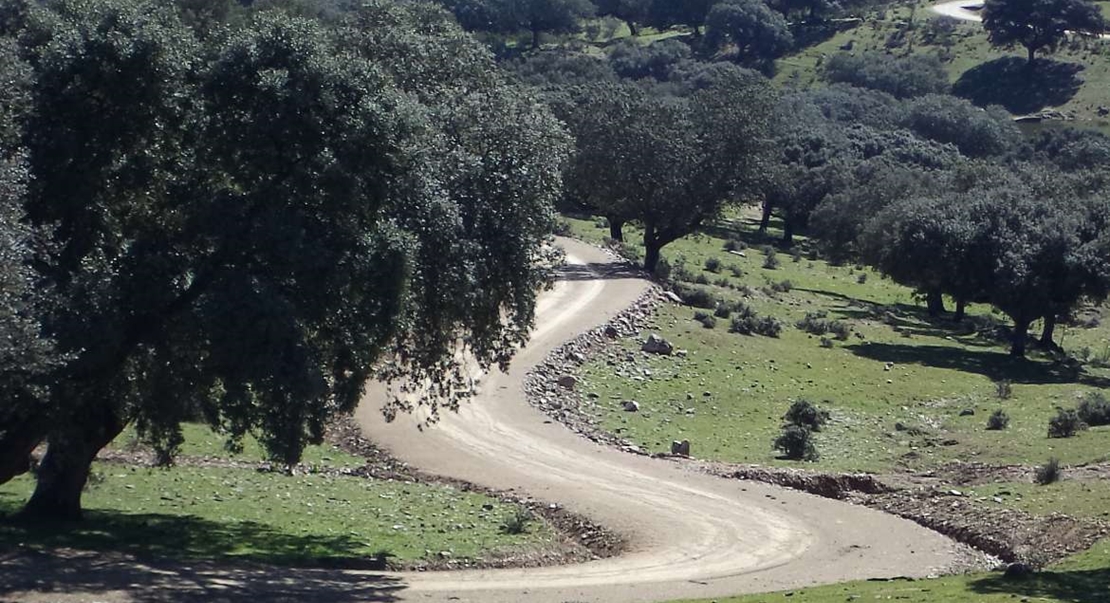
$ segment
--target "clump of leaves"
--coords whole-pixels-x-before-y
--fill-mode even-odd
[[[713,309],[717,307],[719,303],[718,298],[710,291],[701,287],[677,286],[676,292],[686,304],[696,308]]]
[[[816,432],[821,431],[822,427],[830,418],[828,411],[819,408],[807,400],[803,399],[799,399],[792,403],[783,418],[786,423],[801,426]]]
[[[718,258],[712,257],[705,260],[704,266],[707,271],[714,273],[718,273],[721,269],[721,262]]]
[[[1077,408],[1077,414],[1080,420],[1090,426],[1095,426],[1110,425],[1110,403],[1102,393],[1097,391],[1092,391],[1086,395]]]
[[[799,425],[789,424],[783,427],[781,434],[773,441],[773,449],[780,451],[785,459],[796,460],[817,461],[819,454],[814,444],[811,431]]]
[[[746,249],[747,245],[743,241],[736,239],[728,239],[724,244],[723,248],[727,251],[741,251]]]
[[[1012,396],[1012,381],[1004,379],[998,381],[995,383],[996,389],[996,396],[1001,400],[1009,400]]]
[[[1054,457],[1048,460],[1045,464],[1036,469],[1034,477],[1035,482],[1040,485],[1047,485],[1059,481],[1061,474],[1061,470],[1058,459]]]
[[[527,532],[529,524],[533,521],[532,513],[528,510],[524,508],[519,508],[502,522],[500,529],[502,533],[512,535],[519,535]]]
[[[730,317],[732,311],[730,307],[726,304],[722,304],[718,305],[714,312],[714,316],[718,318],[727,319]]]
[[[703,327],[707,329],[712,329],[716,327],[717,322],[715,317],[704,311],[699,311],[694,313],[694,320],[702,324]]]
[[[780,264],[775,248],[769,245],[763,247],[764,257],[763,268],[772,270],[778,268]]]
[[[784,280],[777,283],[771,283],[771,289],[776,292],[781,293],[787,293],[791,291],[793,287],[793,283],[789,280]]]
[[[813,335],[822,336],[829,334],[833,334],[836,339],[843,341],[848,339],[852,331],[852,327],[846,323],[842,321],[827,318],[827,313],[823,311],[807,313],[803,319],[799,320],[796,324],[797,328]]]
[[[1087,426],[1080,418],[1078,414],[1075,410],[1066,410],[1062,408],[1057,408],[1057,415],[1051,418],[1049,422],[1048,433],[1048,437],[1053,438],[1067,438],[1075,436],[1078,432],[1087,428]]]
[[[1010,420],[1006,412],[1001,409],[997,409],[988,417],[986,430],[1003,430],[1007,428]]]

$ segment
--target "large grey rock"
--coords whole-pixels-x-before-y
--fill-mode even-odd
[[[668,342],[664,339],[655,334],[651,334],[643,344],[641,350],[648,353],[664,355],[670,355],[673,351],[673,345]]]

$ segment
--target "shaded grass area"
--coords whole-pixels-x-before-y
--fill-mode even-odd
[[[771,446],[789,402],[803,397],[831,411],[832,422],[814,437],[822,458],[806,467],[833,470],[922,470],[954,461],[1038,464],[1055,455],[1066,465],[1102,460],[1110,449],[1110,429],[1095,428],[1068,439],[1048,439],[1046,425],[1058,406],[1074,408],[1080,395],[1106,384],[1107,370],[1090,366],[1075,368],[1035,354],[1029,359],[1012,359],[995,331],[1006,319],[985,306],[972,306],[968,323],[956,326],[949,318],[929,319],[911,291],[867,270],[793,257],[780,249],[778,269],[766,269],[753,222],[741,218],[719,225],[718,234],[745,241],[744,257],[723,251],[724,236],[694,235],[663,250],[669,261],[711,282],[704,287],[728,302],[742,300],[762,315],[778,318],[785,326],[779,339],[728,333],[729,319],[719,319],[716,329],[707,329],[694,320],[694,308],[667,304],[659,311],[652,329],[689,354],[684,358],[641,355],[636,341],[622,341],[625,351],[616,358],[602,358],[584,366],[582,390],[598,396],[585,410],[607,428],[652,451],[668,451],[671,440],[690,439],[695,457],[724,461],[796,466],[776,458]],[[827,343],[793,326],[809,312],[822,312],[851,326],[853,333],[847,340]],[[1062,339],[1066,348],[1082,342],[1105,341],[1108,330],[1071,328]],[[587,220],[571,220],[577,236],[600,242],[608,232]],[[1008,430],[987,431],[986,418],[1000,407],[1011,417]],[[999,400],[996,382],[1011,381],[1012,397]],[[625,399],[640,402],[640,412],[625,412],[620,405]],[[722,266],[715,274],[703,268],[709,258],[717,258]],[[791,281],[789,291],[774,291],[769,285]],[[630,228],[625,240],[636,241],[638,232]]]
[[[491,559],[501,554],[542,549],[558,542],[555,532],[541,521],[528,519],[517,534],[503,528],[525,512],[522,508],[482,494],[461,492],[451,487],[321,473],[287,475],[283,473],[240,468],[183,466],[166,469],[130,466],[114,463],[95,463],[83,500],[86,518],[76,523],[26,523],[0,518],[0,549],[21,546],[124,552],[144,558],[197,560],[229,558],[292,565],[311,565],[380,568],[388,561],[401,564],[444,557],[459,560]],[[185,453],[205,457],[225,455],[221,437],[200,426],[187,426]],[[9,516],[19,510],[34,486],[29,475],[0,486],[0,516]],[[322,470],[362,464],[363,460],[327,446],[313,447],[307,459]],[[263,458],[258,445],[247,441],[243,454],[231,458],[250,461]],[[130,436],[125,433],[117,445],[126,447]]]
[[[979,603],[997,603],[1034,600],[1043,603],[1091,603],[1110,601],[1110,542],[1102,541],[1092,549],[1026,578],[1008,579],[999,574],[975,574],[924,580],[863,581],[784,592],[743,596],[716,600],[720,603],[773,603],[805,601],[811,603],[841,603],[848,601],[902,600],[917,603],[942,603],[972,601]]]

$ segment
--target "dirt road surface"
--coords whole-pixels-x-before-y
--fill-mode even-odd
[[[631,303],[646,288],[646,282],[613,269],[602,251],[572,240],[559,240],[568,253],[568,275],[540,300],[536,330],[529,345],[517,355],[508,373],[487,374],[476,398],[429,429],[417,431],[418,418],[404,417],[389,425],[383,421],[371,394],[356,415],[366,434],[403,460],[428,471],[502,489],[511,489],[566,507],[623,534],[631,544],[629,554],[579,565],[532,569],[444,572],[392,576],[406,586],[391,593],[403,601],[456,601],[477,603],[594,601],[609,603],[651,601],[784,589],[855,579],[903,576],[921,577],[944,571],[967,552],[958,544],[912,523],[879,512],[766,485],[716,478],[686,470],[673,463],[629,454],[598,445],[553,422],[526,403],[520,384],[526,372],[561,342],[601,324]]]

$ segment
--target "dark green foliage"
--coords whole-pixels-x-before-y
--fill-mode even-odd
[[[721,261],[717,258],[708,258],[705,262],[704,266],[707,271],[714,273],[718,273],[721,268]]]
[[[771,290],[777,293],[786,293],[790,292],[793,288],[793,283],[789,280],[782,280],[784,281],[770,283]]]
[[[830,416],[827,411],[819,408],[807,400],[803,399],[799,399],[792,403],[788,410],[783,417],[786,424],[799,426],[815,432],[820,432],[824,424],[828,422]]]
[[[772,445],[773,449],[782,453],[783,457],[790,460],[798,460],[815,461],[819,459],[819,454],[813,442],[812,434],[810,430],[795,424],[789,424],[784,426],[781,433],[774,441]]]
[[[573,50],[561,49],[553,49],[532,53],[502,62],[500,66],[516,76],[525,83],[539,87],[560,86],[570,86],[603,81],[616,81],[618,76],[604,59]]]
[[[699,311],[694,313],[694,320],[702,324],[703,327],[707,329],[712,329],[716,327],[716,317],[706,312]]]
[[[1038,157],[1051,162],[1065,170],[1088,170],[1110,165],[1110,137],[1099,131],[1066,127],[1044,128],[1039,132],[1034,144],[1034,149]]]
[[[998,380],[995,384],[996,388],[996,396],[1001,400],[1008,400],[1012,395],[1012,383],[1009,379]]]
[[[588,0],[441,0],[455,15],[461,24],[468,29],[501,33],[530,32],[533,50],[539,47],[541,33],[567,33],[579,31],[581,19],[594,14],[596,7]]]
[[[718,318],[727,319],[731,316],[732,310],[728,305],[721,303],[723,304],[718,305],[714,312],[714,316]]]
[[[949,85],[946,71],[941,61],[934,56],[914,53],[904,57],[897,57],[883,53],[870,52],[856,55],[841,53],[830,57],[825,63],[823,75],[829,82],[838,82],[885,92],[899,98],[908,98],[947,92]]]
[[[741,251],[746,249],[747,247],[746,243],[737,239],[728,239],[724,244],[723,248],[727,251]]]
[[[1048,485],[1057,482],[1061,477],[1061,470],[1058,458],[1052,457],[1043,465],[1036,468],[1034,476],[1034,482],[1040,485]]]
[[[1106,23],[1098,6],[1087,0],[987,0],[984,5],[982,16],[983,25],[993,46],[1007,48],[1022,46],[1027,50],[1029,66],[1033,66],[1035,53],[1040,50],[1053,52],[1069,33],[1082,36],[1094,36],[1106,29]]]
[[[1084,430],[1088,427],[1080,418],[1076,411],[1059,408],[1056,416],[1052,417],[1049,422],[1048,431],[1048,437],[1053,438],[1067,438],[1075,436],[1078,432]]]
[[[804,318],[796,323],[797,328],[813,335],[822,336],[828,334],[833,334],[837,340],[843,341],[848,339],[852,331],[852,327],[843,321],[831,319],[827,318],[827,313],[823,311],[807,313]]]
[[[622,77],[636,80],[646,78],[651,78],[662,81],[669,79],[671,71],[676,64],[691,58],[692,52],[687,44],[675,39],[666,39],[647,45],[641,44],[633,40],[623,41],[615,45],[609,54],[609,63],[615,73]]]
[[[1110,402],[1100,391],[1093,391],[1088,393],[1080,403],[1076,411],[1080,420],[1090,426],[1097,426],[1110,425]]]
[[[764,269],[776,269],[780,266],[780,261],[777,256],[777,253],[774,248],[770,246],[766,246],[764,249],[764,261],[762,265]]]
[[[786,20],[783,15],[773,10],[762,0],[724,0],[713,5],[706,19],[704,45],[707,50],[716,53],[717,57],[733,61],[771,75],[774,70],[774,60],[793,49],[794,41]]]
[[[719,302],[718,298],[710,291],[703,287],[694,287],[677,285],[675,289],[678,294],[686,304],[697,308],[714,309],[718,306]]]
[[[199,416],[227,433],[232,445],[252,431],[276,461],[295,463],[307,443],[319,441],[329,416],[354,408],[368,379],[410,379],[435,385],[391,410],[418,404],[453,407],[470,391],[455,354],[462,339],[481,364],[505,364],[531,327],[536,292],[549,278],[544,239],[553,226],[552,201],[560,195],[561,172],[569,142],[557,121],[531,96],[503,82],[486,50],[455,27],[449,15],[432,5],[369,1],[348,17],[350,26],[324,25],[270,10],[226,31],[205,49],[167,7],[138,0],[65,0],[33,8],[22,43],[32,66],[34,110],[26,125],[31,183],[25,204],[31,224],[52,226],[58,244],[40,268],[60,301],[42,322],[71,359],[31,411],[36,422],[50,426],[28,431],[33,441],[50,440],[28,512],[49,517],[77,517],[80,491],[93,455],[129,422],[168,461],[181,441],[180,420]]]
[[[737,310],[738,315],[734,316],[730,324],[729,332],[747,335],[759,335],[776,338],[781,335],[782,323],[773,317],[759,316],[745,305],[743,311]]]
[[[903,124],[909,129],[924,138],[956,146],[963,155],[974,158],[1001,156],[1015,151],[1022,140],[1022,134],[1007,113],[999,107],[989,107],[985,110],[973,105],[968,101],[947,95],[929,94],[908,102]]]
[[[504,520],[500,527],[501,532],[505,534],[516,535],[523,534],[528,531],[528,527],[534,519],[531,511],[522,508],[515,511],[514,513]]]
[[[1007,428],[1010,420],[1006,412],[1001,409],[996,409],[988,418],[986,429],[989,430],[1003,430]]]

